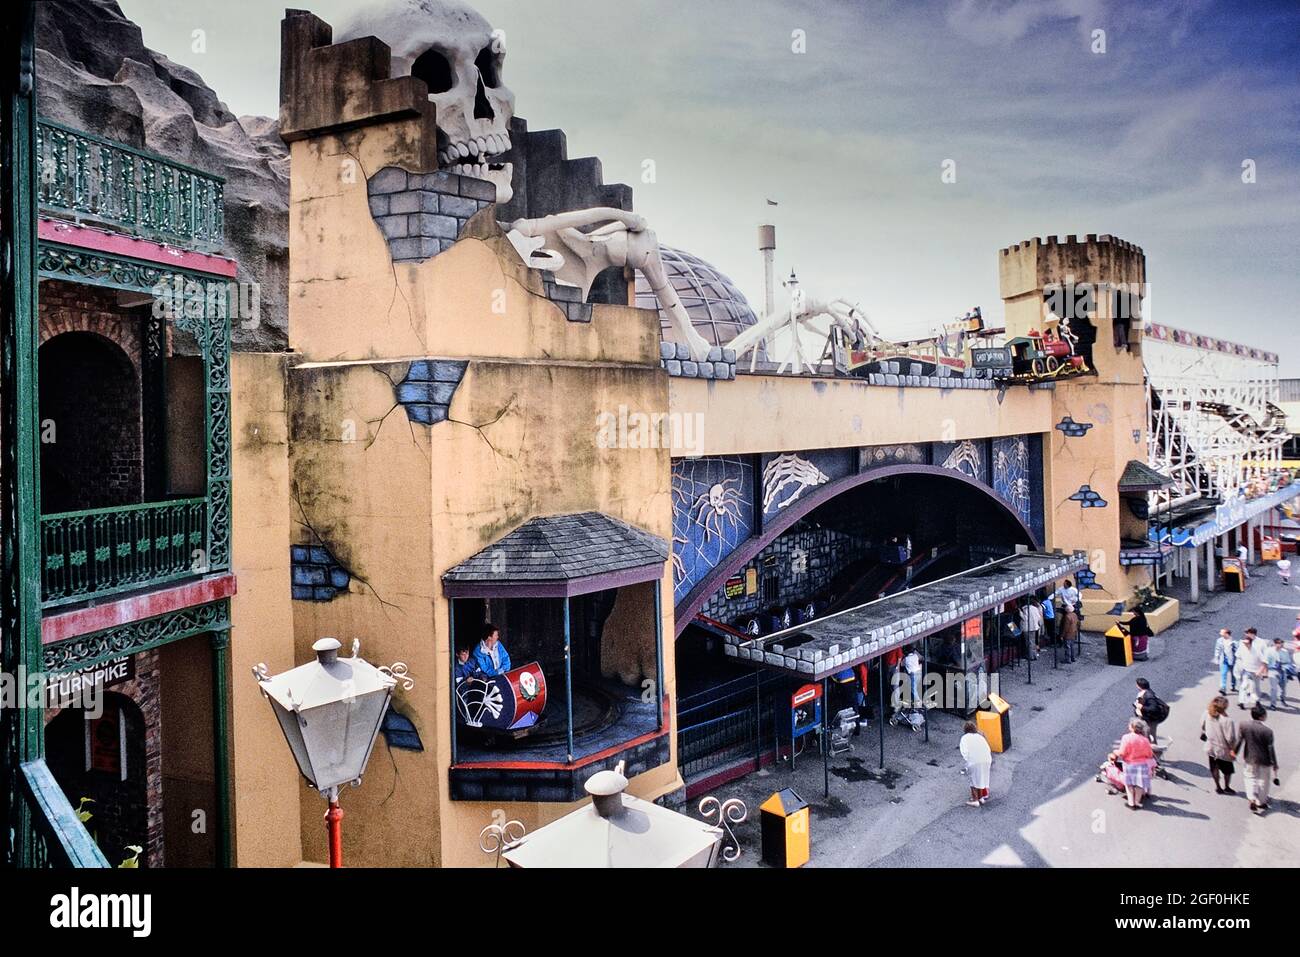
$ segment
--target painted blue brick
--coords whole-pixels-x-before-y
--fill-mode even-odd
[[[387,216],[390,211],[390,194],[381,194],[369,197],[369,207],[373,217]]]
[[[475,199],[454,195],[444,194],[439,197],[437,212],[463,219],[468,219],[478,212],[480,205]]]
[[[406,238],[409,232],[408,223],[408,217],[399,215],[397,216],[387,216],[379,217],[376,222],[385,238],[389,240],[394,240]]]
[[[698,373],[698,365],[695,361],[686,360],[681,363],[681,374],[685,377],[697,377]]]
[[[310,560],[308,547],[295,545],[291,547],[291,561],[304,563]]]
[[[313,588],[313,600],[318,601],[329,601],[336,597],[336,592],[334,588],[327,586]]]
[[[313,589],[308,586],[292,585],[292,600],[312,600],[313,596]]]
[[[459,235],[460,223],[456,218],[437,214],[423,213],[416,213],[408,217],[408,228],[411,235],[454,240]]]
[[[408,381],[400,384],[397,388],[397,401],[402,403],[439,404],[445,405],[449,404],[456,390],[456,384],[444,382],[416,382]]]
[[[382,170],[368,180],[367,187],[370,195],[399,192],[406,189],[408,184],[408,176],[405,171],[395,167],[389,167]]]
[[[350,581],[350,577],[346,570],[340,567],[335,567],[330,570],[329,582],[332,586],[341,590],[348,588]]]
[[[459,189],[460,195],[481,201],[488,204],[496,202],[496,186],[488,180],[480,180],[472,177],[464,176],[460,178]]]
[[[400,193],[392,194],[389,203],[390,214],[431,213],[438,213],[438,198],[435,192],[423,190],[410,190]]]
[[[457,194],[459,187],[459,177],[447,171],[436,171],[420,177],[411,176],[411,188],[419,188],[436,192]]]
[[[326,583],[326,574],[323,568],[312,565],[300,565],[292,567],[292,584],[304,586],[320,585]]]
[[[334,559],[326,548],[322,546],[312,546],[310,552],[310,559],[313,563],[325,565],[334,564]]]
[[[664,367],[670,376],[682,376],[682,361],[675,359],[668,359],[663,361]]]
[[[422,404],[409,404],[404,406],[410,420],[420,424],[431,425],[444,421],[447,417],[447,407],[442,405]]]

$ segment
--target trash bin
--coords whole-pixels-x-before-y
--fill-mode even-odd
[[[1010,714],[1011,707],[1007,701],[997,694],[989,694],[989,708],[982,708],[976,712],[976,721],[979,731],[989,744],[991,751],[1001,753],[1009,749],[1011,745]]]
[[[1223,564],[1222,578],[1225,590],[1232,592],[1244,592],[1246,587],[1246,575],[1239,561],[1235,559],[1226,559]]]
[[[1260,545],[1260,553],[1261,561],[1267,562],[1280,560],[1282,557],[1282,552],[1281,543],[1279,539],[1264,536],[1261,540]]]
[[[1107,660],[1109,665],[1126,667],[1131,665],[1133,661],[1133,650],[1131,636],[1116,623],[1105,633]]]
[[[783,868],[798,868],[810,860],[809,806],[792,788],[786,788],[773,794],[760,808],[762,860],[771,866]]]

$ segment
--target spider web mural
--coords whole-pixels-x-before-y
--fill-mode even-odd
[[[958,471],[982,483],[988,484],[983,441],[964,440],[954,443],[934,443],[933,461],[943,468]]]
[[[993,474],[992,486],[995,492],[1009,503],[1027,527],[1033,527],[1033,507],[1032,484],[1029,444],[1025,436],[995,437],[992,444]]]
[[[675,602],[680,602],[696,584],[752,534],[754,525],[753,466],[749,459],[736,457],[709,457],[674,460],[672,480],[673,515],[673,569]]]

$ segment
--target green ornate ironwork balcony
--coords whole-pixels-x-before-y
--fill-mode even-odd
[[[41,518],[41,541],[42,599],[45,606],[54,606],[156,585],[206,573],[208,569],[208,500],[194,498],[46,515]]]
[[[218,251],[224,244],[224,180],[220,177],[44,119],[37,126],[37,154],[38,202],[43,211],[51,211],[83,220],[96,221],[135,235],[203,251]]]

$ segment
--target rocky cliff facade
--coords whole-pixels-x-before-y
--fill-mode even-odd
[[[39,113],[44,117],[225,177],[226,253],[239,261],[239,280],[259,284],[260,312],[258,324],[233,323],[234,349],[273,352],[287,348],[288,202],[289,167],[287,150],[279,136],[276,120],[264,117],[235,117],[197,73],[144,46],[140,28],[126,17],[114,0],[51,0],[37,5],[37,64]]]

